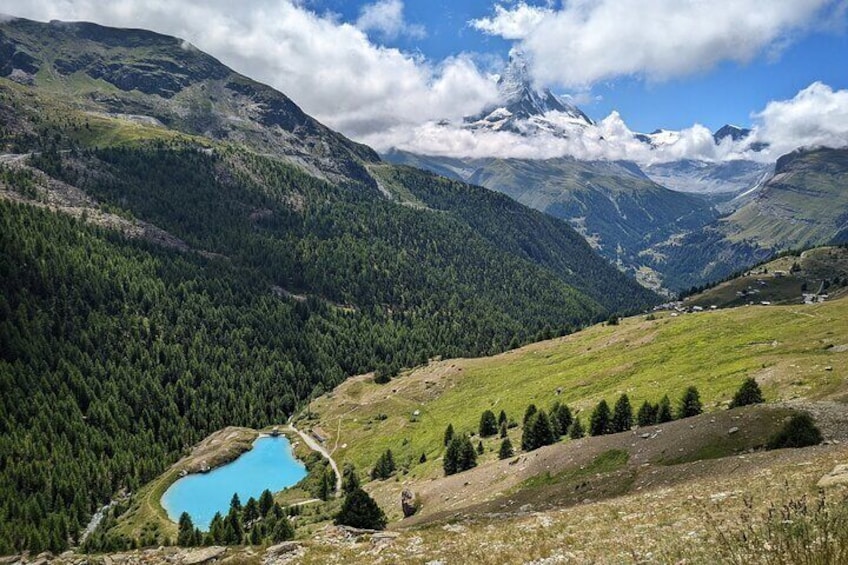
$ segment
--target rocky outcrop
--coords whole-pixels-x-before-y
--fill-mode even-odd
[[[404,489],[401,495],[401,504],[404,517],[409,517],[413,515],[417,512],[418,508],[416,501],[415,495],[411,491]]]

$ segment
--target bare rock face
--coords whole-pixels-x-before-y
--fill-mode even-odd
[[[418,508],[415,502],[415,496],[410,490],[404,489],[401,495],[401,500],[402,510],[405,517],[409,517],[413,515],[417,512]]]

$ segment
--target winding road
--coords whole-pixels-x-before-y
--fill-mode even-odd
[[[335,496],[340,498],[342,489],[342,476],[335,461],[327,450],[309,434],[298,429],[290,422],[288,426],[290,430],[299,435],[309,448],[321,454],[329,463],[336,477]]]

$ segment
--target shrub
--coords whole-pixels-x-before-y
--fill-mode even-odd
[[[805,447],[818,444],[822,442],[823,438],[821,433],[815,424],[811,416],[806,413],[798,413],[791,417],[789,421],[784,425],[782,429],[775,434],[769,439],[768,445],[768,449],[791,448]]]
[[[765,402],[764,401],[761,390],[758,384],[754,378],[748,378],[743,383],[735,394],[730,406],[732,408],[756,404]]]

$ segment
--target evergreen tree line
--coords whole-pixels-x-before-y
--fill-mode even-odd
[[[286,510],[273,500],[272,494],[266,489],[261,495],[258,501],[252,497],[243,506],[237,494],[233,495],[228,513],[224,516],[218,511],[210,522],[209,531],[204,534],[195,527],[188,513],[183,512],[178,521],[178,530],[177,545],[186,546],[217,545],[257,545],[265,543],[276,543],[292,539],[294,535],[294,529]]]

